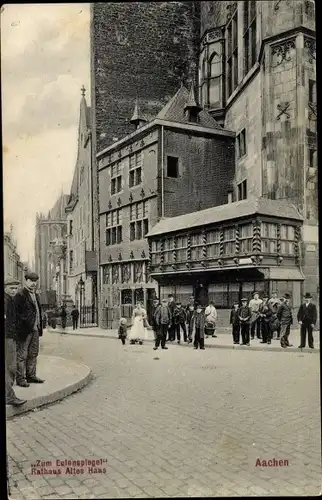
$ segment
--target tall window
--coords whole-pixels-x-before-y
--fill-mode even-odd
[[[228,228],[224,229],[224,252],[223,250],[224,255],[231,255],[235,253],[236,244],[235,233],[235,228]]]
[[[261,223],[262,252],[267,253],[276,253],[277,251],[277,224],[271,223]]]
[[[187,260],[187,249],[188,247],[187,236],[181,236],[176,238],[176,256],[177,262],[183,262]]]
[[[135,153],[129,157],[129,186],[130,188],[137,185],[141,184],[142,180],[142,155],[140,150],[139,152]]]
[[[106,246],[122,243],[122,213],[121,209],[110,211],[110,212],[106,214]]]
[[[223,50],[223,46],[221,42],[217,42],[214,46],[214,52],[211,54],[209,64],[209,78],[208,82],[209,90],[209,108],[222,107],[222,75],[223,71],[222,64]]]
[[[247,151],[246,146],[246,131],[244,128],[237,136],[236,140],[237,150],[237,160],[241,159],[242,157],[246,155]]]
[[[143,263],[141,262],[135,262],[134,265],[134,281],[135,283],[139,283],[144,281]]]
[[[245,0],[244,3],[244,33],[243,37],[244,45],[244,74],[246,75],[255,63],[256,61],[256,0]]]
[[[152,265],[156,265],[160,264],[161,258],[161,242],[159,241],[152,241],[151,250],[151,261]]]
[[[203,256],[202,254],[203,246],[203,238],[201,233],[199,234],[193,234],[191,240],[191,260],[202,260]]]
[[[240,253],[250,254],[248,253],[252,252],[252,246],[253,228],[251,224],[247,224],[240,226],[240,234],[239,232],[240,240]]]
[[[207,257],[210,258],[215,258],[219,257],[220,253],[220,232],[219,230],[215,230],[213,231],[209,231],[207,235]]]
[[[103,279],[103,284],[110,284],[111,282],[111,266],[109,265],[104,265],[103,267],[102,265]]]
[[[69,222],[69,235],[72,236],[73,234],[73,222],[71,219]]]
[[[111,170],[111,195],[118,193],[122,190],[122,167],[121,162],[117,162],[116,164],[112,165]]]
[[[164,254],[163,252],[164,259],[164,263],[167,264],[172,264],[173,262],[173,258],[174,242],[174,238],[170,237],[172,238],[166,238],[164,242]]]
[[[281,254],[286,255],[294,255],[294,247],[295,233],[295,229],[293,226],[285,225],[281,225]]]
[[[139,240],[145,237],[148,232],[149,228],[149,219],[148,221],[149,213],[149,206],[147,201],[135,203],[130,206],[130,239],[131,241],[135,240]]]
[[[247,199],[247,181],[245,178],[245,180],[238,184],[237,187],[237,193],[238,201]]]
[[[237,10],[237,6],[235,11],[231,18],[227,27],[227,96],[229,97],[238,85],[238,31]]]

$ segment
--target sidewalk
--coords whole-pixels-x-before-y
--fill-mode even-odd
[[[300,342],[300,336],[299,329],[295,329],[291,330],[290,338],[290,342],[294,346],[286,349],[281,348],[278,340],[272,340],[272,345],[260,344],[260,340],[256,339],[253,340],[250,347],[233,344],[230,328],[221,327],[216,330],[217,338],[209,337],[205,339],[205,347],[210,348],[224,348],[242,350],[247,349],[259,351],[267,351],[316,353],[320,353],[320,336],[319,331],[314,331],[315,345],[315,349],[303,348],[305,349],[297,349]],[[97,327],[92,327],[88,328],[80,328],[75,331],[70,328],[66,328],[64,332],[60,329],[54,329],[48,328],[45,334],[52,334],[70,335],[111,339],[119,341],[117,331],[116,329],[104,329]],[[147,330],[147,338],[144,340],[151,343],[154,341],[153,330]],[[191,347],[192,345],[187,344],[182,341],[179,346],[176,341],[171,344],[179,347]]]
[[[14,386],[15,393],[19,398],[28,400],[25,404],[20,407],[6,406],[6,416],[8,420],[18,415],[35,409],[44,405],[58,401],[81,389],[90,381],[91,375],[91,371],[89,367],[60,357],[39,355],[37,365],[37,375],[46,381],[42,384],[32,384],[27,388]]]

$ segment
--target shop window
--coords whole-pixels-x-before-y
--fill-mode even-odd
[[[130,289],[125,289],[121,291],[121,304],[124,305],[131,305],[132,303],[132,290]]]
[[[243,157],[247,154],[246,141],[246,131],[244,128],[237,136],[236,140],[237,150],[237,160],[241,159]]]
[[[174,178],[178,178],[179,176],[179,159],[176,157],[171,156],[167,156],[167,177]]]
[[[238,201],[242,200],[247,199],[247,180],[245,180],[243,181],[237,185],[237,193]]]
[[[244,74],[246,75],[252,67],[256,62],[256,1],[252,0],[245,0],[244,3],[244,32],[243,36],[244,52]]]

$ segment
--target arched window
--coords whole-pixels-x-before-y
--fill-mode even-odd
[[[213,47],[210,58],[209,63],[209,106],[212,108],[218,108],[222,107],[222,77],[223,73],[222,56],[222,44],[218,41]]]

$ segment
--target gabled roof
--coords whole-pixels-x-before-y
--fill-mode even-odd
[[[296,220],[303,220],[303,218],[293,204],[284,200],[275,200],[260,198],[251,198],[249,199],[214,207],[200,211],[182,215],[177,217],[162,219],[155,225],[147,235],[147,237],[180,231],[185,229],[217,223],[223,222],[257,214]]]
[[[188,119],[185,112],[185,107],[187,103],[191,101],[191,96],[189,92],[183,84],[176,93],[157,115],[156,118],[161,120],[168,121],[172,121],[178,123],[191,124]],[[221,125],[218,124],[207,111],[201,110],[199,114],[199,122],[192,125],[215,129],[222,129]]]

